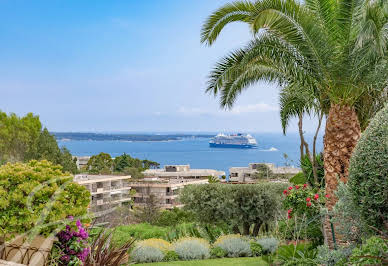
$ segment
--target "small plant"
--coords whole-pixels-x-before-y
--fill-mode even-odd
[[[277,250],[279,242],[276,238],[263,238],[256,241],[262,248],[263,254],[269,254],[273,253]]]
[[[178,255],[175,251],[171,250],[170,250],[166,252],[164,257],[163,261],[169,262],[170,261],[175,261],[179,260],[179,256]]]
[[[262,249],[261,245],[256,242],[252,241],[250,244],[250,246],[251,252],[253,256],[260,256],[262,253]]]
[[[159,249],[155,247],[149,246],[138,246],[131,252],[131,256],[133,261],[139,263],[159,262],[164,259],[164,255],[162,251]]]
[[[350,256],[351,251],[350,249],[340,248],[336,250],[330,250],[327,245],[322,245],[317,248],[318,253],[315,260],[318,264],[327,266],[344,265],[348,260],[349,254]]]
[[[373,236],[367,240],[365,244],[358,248],[353,249],[352,253],[350,257],[349,261],[356,265],[386,265],[388,262],[388,240],[375,236]]]
[[[137,247],[141,247],[148,246],[156,248],[162,251],[162,252],[166,252],[170,250],[171,248],[171,244],[168,242],[162,239],[151,238],[151,239],[144,240],[137,243],[136,246]]]
[[[307,260],[305,261],[310,260],[312,261],[316,257],[317,253],[316,249],[312,249],[310,245],[303,244],[299,244],[295,245],[291,244],[289,245],[284,245],[279,247],[277,251],[278,258],[284,262],[292,261]]]
[[[215,247],[219,247],[223,249],[226,253],[228,257],[238,257],[251,256],[251,249],[249,243],[239,235],[226,235],[218,238],[216,242],[214,244]]]
[[[212,258],[222,258],[226,256],[228,254],[220,247],[213,247],[210,252]]]
[[[205,259],[210,257],[210,249],[209,244],[206,240],[198,238],[184,238],[180,239],[174,243],[174,249],[175,251],[178,255],[181,260],[186,260]]]
[[[54,248],[59,255],[59,265],[65,265],[82,266],[84,263],[90,251],[90,249],[87,241],[88,237],[88,234],[78,219],[75,226],[66,225],[66,229],[61,231],[56,235],[58,240],[55,244]]]

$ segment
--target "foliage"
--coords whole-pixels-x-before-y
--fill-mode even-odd
[[[382,265],[388,262],[388,239],[384,239],[376,236],[373,236],[367,240],[361,247],[353,249],[352,253],[349,260],[352,264],[357,265]]]
[[[112,173],[113,161],[110,155],[102,152],[97,155],[92,155],[87,164],[87,168],[90,174],[110,174]]]
[[[131,253],[131,259],[135,262],[139,263],[152,262],[159,262],[163,260],[164,259],[164,255],[162,251],[155,247],[149,246],[140,246],[135,248],[134,248],[132,252]]]
[[[132,247],[135,239],[129,239],[123,243],[119,245],[112,245],[112,239],[114,231],[106,229],[103,230],[100,230],[96,237],[94,237],[90,247],[90,251],[89,255],[86,260],[84,266],[107,265],[114,266],[119,266],[128,261],[128,252]]]
[[[300,240],[302,239],[311,241],[312,245],[315,246],[322,245],[324,240],[321,223],[320,216],[315,217],[311,218],[301,217],[296,216],[291,219],[283,220],[279,220],[277,229],[282,239],[293,240]]]
[[[293,264],[285,264],[288,265],[298,265],[297,262],[300,263],[302,259],[307,263],[310,261],[310,264],[303,264],[304,265],[310,265],[314,263],[313,259],[315,259],[317,252],[317,250],[312,248],[308,245],[304,244],[299,244],[295,245],[291,244],[289,245],[284,245],[279,247],[277,251],[277,255],[280,260],[286,263],[287,262],[291,262],[291,260]]]
[[[83,266],[86,259],[90,251],[89,245],[87,241],[88,237],[88,233],[83,227],[80,221],[81,220],[77,220],[75,228],[74,226],[67,225],[65,230],[60,231],[57,235],[58,241],[54,243],[54,249],[57,249],[60,256],[59,261],[59,265]]]
[[[294,185],[302,185],[306,183],[307,181],[307,180],[303,172],[301,172],[295,175],[292,178],[291,177],[289,181]]]
[[[152,224],[156,223],[159,217],[160,213],[160,201],[158,197],[154,194],[150,193],[147,197],[144,198],[145,202],[144,206],[140,206],[135,208],[134,211],[134,217],[138,219],[140,222],[144,222]]]
[[[167,227],[163,227],[155,226],[145,223],[128,225],[116,226],[115,231],[113,237],[113,242],[116,244],[121,245],[126,242],[131,238],[135,238],[140,240],[154,238],[164,238],[171,229]]]
[[[267,165],[263,163],[264,164],[257,164],[255,170],[255,174],[251,177],[254,179],[260,179],[269,178],[273,178],[274,175],[271,169]]]
[[[273,253],[277,250],[279,242],[276,238],[261,238],[256,241],[262,248],[263,254],[266,254]]]
[[[156,162],[148,160],[141,160],[137,158],[133,158],[129,155],[125,153],[120,156],[116,157],[115,158],[113,162],[113,170],[116,172],[122,172],[129,171],[125,169],[128,169],[133,168],[138,169],[141,171],[140,172],[146,169],[153,168],[151,169],[156,169],[160,167],[160,164]]]
[[[174,243],[174,249],[175,251],[178,255],[181,260],[186,260],[205,259],[210,257],[210,247],[208,243],[208,242],[203,239],[199,238],[183,238],[181,239],[180,239]]]
[[[387,230],[388,218],[388,153],[388,105],[373,118],[368,127],[362,135],[354,151],[350,161],[349,178],[349,187],[352,194],[355,205],[359,207],[362,219],[368,224],[381,230]]]
[[[261,245],[256,242],[252,241],[250,243],[250,247],[252,255],[255,256],[260,256],[262,253],[262,249]]]
[[[136,243],[136,247],[145,246],[155,247],[165,253],[166,252],[171,249],[171,244],[168,242],[162,239],[151,238],[151,239],[142,240],[142,241]]]
[[[142,169],[140,168],[131,167],[127,167],[123,169],[121,173],[126,175],[130,175],[132,179],[139,179],[144,178],[144,174],[142,173]]]
[[[87,213],[87,207],[90,201],[90,193],[82,186],[72,182],[72,176],[63,173],[61,166],[54,165],[47,161],[31,161],[28,163],[18,163],[12,164],[8,163],[0,167],[0,229],[2,233],[25,233],[32,229],[39,233],[48,234],[53,231],[55,227],[55,223],[59,223],[70,215],[80,217]],[[46,209],[49,205],[50,209]]]
[[[159,216],[155,223],[156,225],[163,226],[176,226],[176,225],[188,222],[192,222],[194,219],[194,215],[190,212],[186,211],[181,208],[178,208],[174,207],[173,209],[169,210],[165,210],[161,211]]]
[[[220,181],[220,179],[216,176],[209,176],[208,179],[208,183],[219,183]]]
[[[309,185],[313,187],[323,188],[325,187],[324,170],[323,154],[318,154],[316,155],[317,171],[317,178],[318,184],[315,184],[313,170],[313,165],[308,155],[306,154],[302,159],[300,163],[300,165],[302,169],[306,179]],[[301,184],[307,183],[305,182],[303,183],[298,183]]]
[[[342,248],[340,247],[336,249],[329,249],[329,247],[325,245],[317,247],[318,252],[315,260],[318,264],[323,265],[330,266],[341,265],[345,265],[351,252],[351,250],[346,248]]]
[[[219,247],[223,249],[226,253],[228,257],[238,257],[251,256],[251,251],[249,243],[239,235],[233,234],[235,235],[226,235],[219,237],[215,243],[214,244],[215,247]]]
[[[258,230],[263,223],[268,223],[275,220],[281,208],[280,203],[281,192],[285,186],[284,184],[274,183],[261,183],[259,184],[244,184],[238,185],[216,184],[209,184],[190,186],[185,186],[180,196],[180,200],[185,205],[185,209],[191,211],[196,215],[196,219],[202,223],[207,224],[218,224],[227,221],[229,225],[236,228],[241,225],[243,226],[242,234],[247,235],[252,224],[255,224],[256,230],[252,233],[257,235]]]
[[[23,117],[19,117],[14,114],[7,115],[6,113],[0,112],[0,162],[25,162],[31,160],[47,160],[55,164],[59,164],[63,166],[63,171],[67,171],[74,174],[78,172],[77,167],[69,151],[64,148],[60,149],[54,136],[45,127],[43,130],[39,117],[29,113]]]
[[[179,257],[177,253],[174,250],[170,250],[166,252],[163,260],[164,261],[170,262],[171,261],[175,261],[179,260]]]
[[[336,228],[340,234],[344,236],[344,239],[350,243],[355,244],[361,244],[362,239],[367,238],[371,233],[368,227],[362,219],[361,214],[360,208],[353,200],[353,196],[348,184],[344,184],[341,180],[339,183],[336,194],[338,200],[336,204],[333,209],[333,221],[336,225]]]
[[[299,185],[291,186],[284,190],[283,194],[285,197],[283,201],[283,207],[288,210],[288,218],[292,218],[292,215],[297,215],[301,216],[306,215],[306,217],[311,218],[320,214],[320,208],[325,204],[325,198],[324,194],[320,191],[314,188],[312,188],[306,184],[300,186]]]
[[[215,247],[211,248],[210,253],[211,257],[214,258],[222,258],[226,256],[227,254],[227,252],[223,249],[222,248],[217,246],[218,247]]]

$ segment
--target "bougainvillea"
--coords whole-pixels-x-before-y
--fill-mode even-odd
[[[67,225],[65,229],[61,231],[56,235],[58,240],[55,244],[55,248],[57,248],[60,256],[59,259],[59,265],[80,266],[84,265],[84,263],[90,251],[90,249],[87,241],[88,237],[88,233],[87,232],[80,221],[81,220],[76,220],[75,226]],[[73,217],[68,217],[71,219]]]
[[[291,186],[286,190],[283,191],[284,197],[283,203],[283,207],[287,210],[289,220],[294,215],[306,215],[307,217],[311,217],[319,214],[320,208],[324,205],[327,195],[324,195],[323,192],[315,188],[312,188],[306,184],[302,186],[296,185],[295,187]]]

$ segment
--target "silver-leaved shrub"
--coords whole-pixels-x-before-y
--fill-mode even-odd
[[[131,259],[135,262],[139,263],[154,262],[159,262],[163,260],[164,256],[163,252],[159,249],[155,247],[151,246],[137,246],[131,253]]]
[[[250,244],[243,238],[239,235],[237,234],[233,234],[235,235],[227,235],[219,237],[215,243],[214,244],[215,247],[219,247],[223,249],[228,257],[244,257],[251,256],[251,251]]]
[[[276,238],[262,238],[256,241],[262,248],[262,250],[264,254],[273,253],[277,250],[279,242]]]
[[[176,252],[181,260],[193,260],[206,259],[210,257],[210,247],[207,241],[203,239],[197,238],[183,238],[174,243],[174,248],[175,252]]]

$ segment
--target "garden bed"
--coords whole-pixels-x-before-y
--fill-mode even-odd
[[[164,262],[157,263],[135,264],[141,266],[146,265],[159,266],[170,265],[199,266],[211,265],[214,266],[229,266],[227,265],[234,266],[254,266],[269,265],[261,259],[259,258],[224,258],[222,259],[210,259],[204,260],[186,261]]]

